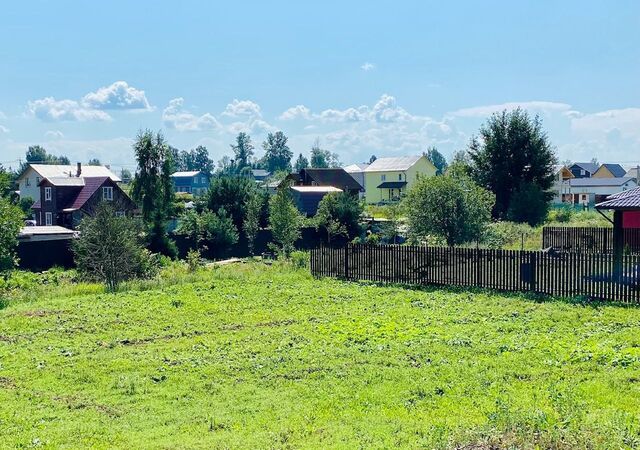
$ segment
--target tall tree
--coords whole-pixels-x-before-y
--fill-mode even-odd
[[[100,166],[101,164],[100,160],[96,158],[93,158],[89,160],[88,165],[91,166]]]
[[[340,163],[338,155],[327,150],[321,149],[319,139],[316,139],[311,149],[310,164],[312,168],[335,168],[340,167]]]
[[[236,138],[236,143],[231,145],[231,149],[233,150],[235,157],[234,162],[237,172],[239,173],[246,167],[250,166],[252,158],[254,154],[254,147],[248,134],[240,131]]]
[[[372,155],[369,160],[369,164],[371,164],[378,158],[374,155]]]
[[[436,168],[436,174],[440,175],[444,174],[448,166],[446,159],[437,149],[436,147],[432,146],[427,149],[427,151],[423,153],[433,164]]]
[[[344,235],[352,239],[360,234],[361,230],[360,221],[364,208],[357,196],[342,192],[340,193],[331,193],[324,196],[319,204],[316,216],[316,228],[323,228],[327,234],[328,242],[333,236]]]
[[[212,175],[214,170],[214,162],[210,159],[208,150],[205,146],[199,145],[195,149],[191,150],[192,160],[193,165],[191,170],[200,171],[208,175]]]
[[[287,144],[288,139],[282,131],[276,131],[278,132],[268,134],[267,138],[263,143],[265,154],[263,158],[263,162],[266,169],[272,173],[283,170],[291,172],[291,161],[293,154]]]
[[[554,181],[554,166],[557,160],[546,133],[542,130],[542,122],[538,116],[531,118],[527,112],[518,108],[510,112],[504,111],[492,115],[480,130],[480,139],[473,137],[469,145],[468,152],[471,162],[471,174],[475,181],[495,194],[496,200],[493,210],[493,217],[503,219],[507,218],[510,207],[516,193],[525,190],[524,186],[534,186],[542,192],[546,201],[550,201],[553,195],[551,191]]]
[[[307,158],[301,153],[300,153],[295,163],[294,168],[296,172],[300,172],[300,170],[305,169],[309,167],[309,162]]]
[[[46,149],[39,145],[35,145],[33,146],[29,146],[26,155],[26,161],[29,163],[37,163],[44,164],[48,163],[49,156],[47,153]]]
[[[173,172],[173,167],[170,150],[161,132],[155,134],[148,129],[139,133],[133,146],[138,166],[133,182],[132,194],[134,199],[141,205],[143,219],[149,228],[151,250],[160,252],[173,256],[175,249],[173,243],[169,241],[166,228],[166,222],[171,211],[173,198],[173,187],[170,176]]]
[[[234,224],[238,230],[242,230],[246,212],[247,202],[254,193],[255,189],[254,182],[247,177],[233,176],[218,176],[213,179],[207,192],[206,203],[208,209],[212,211],[216,212],[222,208],[229,214]]]
[[[253,192],[250,196],[246,204],[244,221],[243,226],[243,230],[247,238],[248,249],[250,255],[254,255],[254,245],[260,226],[260,222],[263,204],[263,200],[259,192]]]

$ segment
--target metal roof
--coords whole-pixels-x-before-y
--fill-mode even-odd
[[[627,174],[625,170],[621,165],[617,164],[604,163],[600,166],[607,168],[611,174],[615,177],[623,177]]]
[[[616,193],[607,196],[607,200],[610,200],[616,198],[620,198],[625,197],[631,195],[636,195],[640,194],[640,187],[636,187],[634,188],[629,190],[623,191]]]
[[[71,235],[75,234],[75,231],[59,226],[27,226],[21,228],[20,233],[21,238],[24,236],[50,234],[66,234]]]
[[[171,177],[180,177],[178,178],[185,177],[193,177],[198,175],[201,174],[201,171],[182,171],[180,172],[176,172],[171,175]]]
[[[47,181],[51,183],[52,185],[57,186],[76,186],[81,187],[85,185],[84,177],[52,177],[48,178],[44,178],[41,182],[41,184]]]
[[[77,177],[77,165],[57,165],[35,164],[29,164],[29,166],[43,178],[64,178]],[[81,177],[108,177],[116,182],[120,182],[122,180],[117,176],[108,168],[104,166],[99,166],[81,165]],[[22,178],[28,171],[24,171],[20,178]]]
[[[598,209],[625,209],[640,210],[640,194],[631,195],[623,196],[616,198],[597,204],[596,207]]]
[[[634,181],[634,177],[619,177],[615,178],[573,178],[569,180],[570,187],[590,187],[613,186],[620,186],[630,181]]]
[[[359,164],[352,164],[347,166],[343,168],[347,173],[353,173],[364,172],[364,170],[370,165],[365,163],[361,163]]]
[[[342,189],[337,188],[332,186],[291,186],[291,189],[301,193],[306,193],[311,192],[320,193],[339,192],[343,192]]]
[[[572,164],[569,168],[570,169],[575,166],[577,166],[591,173],[591,174],[595,173],[598,169],[599,165],[589,162],[580,163],[582,162],[577,162]]]
[[[397,171],[403,171],[407,170],[416,163],[419,159],[423,157],[422,155],[414,155],[410,156],[379,158],[378,158],[365,169],[364,172],[374,172]]]
[[[378,188],[399,189],[404,187],[408,184],[407,183],[406,181],[386,181],[377,186],[377,188]]]
[[[310,180],[315,184],[321,186],[333,186],[345,190],[362,190],[363,188],[357,181],[342,168],[308,168],[301,170],[297,177],[297,184],[301,183],[304,185],[312,184]]]

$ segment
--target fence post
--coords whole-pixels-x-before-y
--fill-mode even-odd
[[[349,271],[348,267],[349,257],[349,243],[347,243],[344,248],[345,251],[344,256],[344,277],[347,281],[349,278]]]
[[[537,288],[537,252],[531,252],[530,257],[530,287],[531,291],[536,292]]]

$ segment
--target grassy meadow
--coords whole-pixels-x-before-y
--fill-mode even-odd
[[[257,262],[205,269],[191,275],[184,267],[172,266],[160,280],[127,284],[118,294],[105,294],[101,286],[77,284],[61,276],[42,285],[13,291],[0,311],[0,448],[252,448],[627,448],[640,447],[640,309],[614,305],[581,303],[468,290],[415,290],[312,278],[306,270],[279,263],[268,266]]]

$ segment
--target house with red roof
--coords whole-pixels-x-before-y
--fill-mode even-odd
[[[56,225],[72,229],[76,228],[84,216],[93,215],[96,207],[102,202],[108,202],[112,205],[117,215],[130,215],[134,212],[136,205],[114,180],[107,176],[95,177],[80,177],[68,176],[66,177],[52,177],[42,179],[39,184],[40,190],[40,200],[36,201],[32,207],[37,225],[42,226]]]

